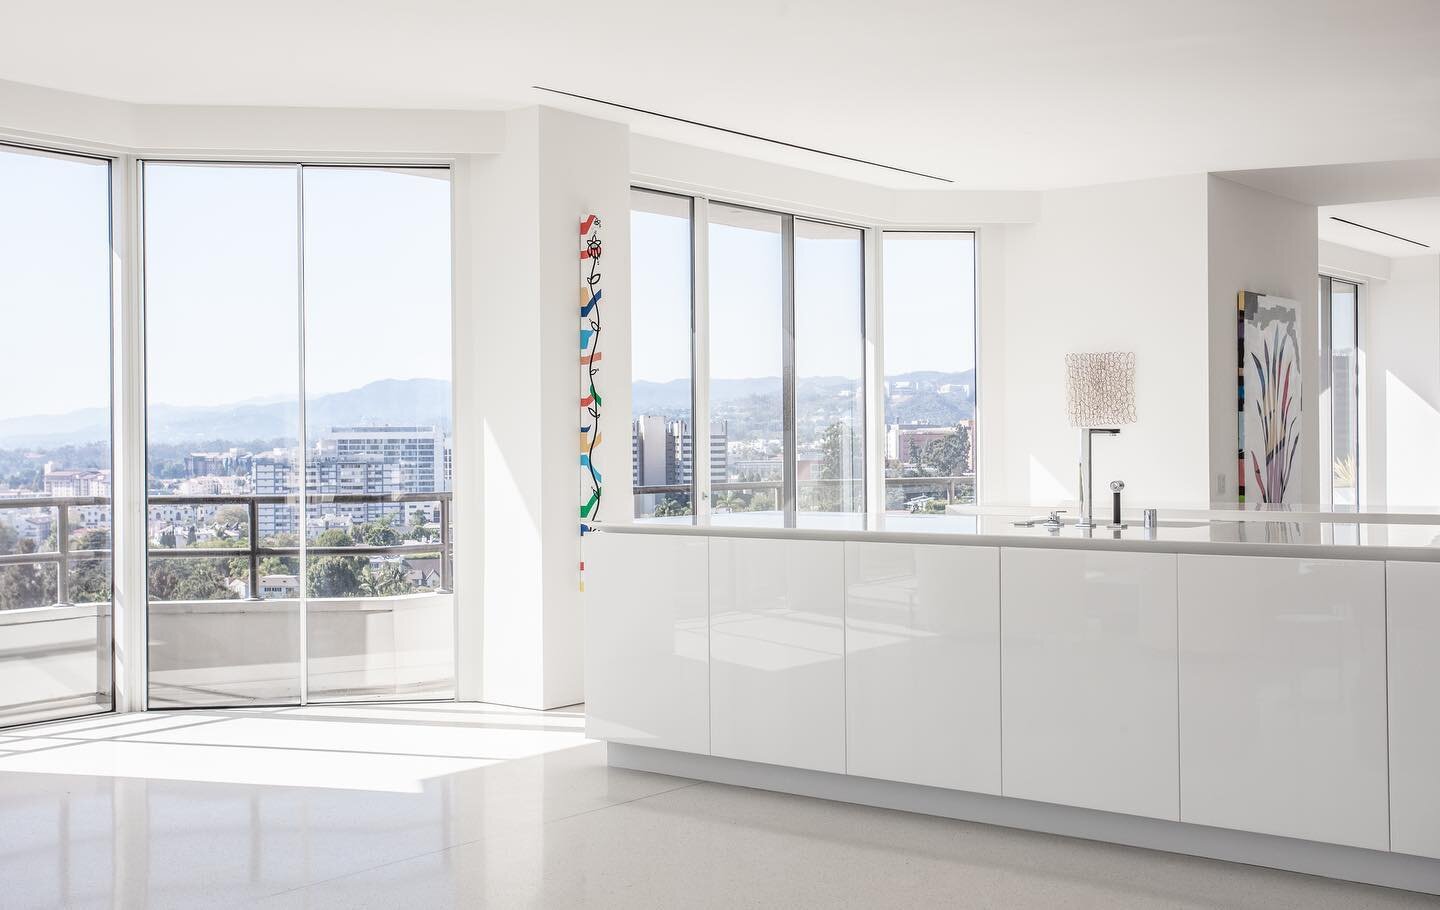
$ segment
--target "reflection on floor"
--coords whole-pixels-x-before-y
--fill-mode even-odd
[[[1417,895],[1260,869],[606,768],[603,745],[584,740],[580,709],[532,712],[483,705],[413,704],[175,712],[99,717],[0,733],[0,906],[7,907],[453,907],[967,906],[972,907],[1408,907],[1440,904]]]

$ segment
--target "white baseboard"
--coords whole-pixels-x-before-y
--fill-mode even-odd
[[[844,802],[963,820],[1272,868],[1432,894],[1440,894],[1440,860],[1023,800],[1014,798],[942,789],[616,743],[609,743],[608,760],[611,766]]]

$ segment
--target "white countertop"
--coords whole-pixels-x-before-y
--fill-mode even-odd
[[[1233,517],[1162,517],[1159,528],[1147,530],[1134,520],[1126,530],[1113,531],[1101,526],[1084,533],[1068,523],[1057,532],[1038,524],[1033,527],[1017,526],[1013,509],[1001,514],[984,513],[931,515],[891,513],[876,517],[853,513],[800,513],[789,528],[780,512],[717,513],[702,521],[686,516],[600,524],[597,529],[606,533],[668,534],[789,539],[889,541],[923,544],[1091,549],[1180,553],[1440,562],[1440,515],[1428,524],[1413,515],[1396,517],[1333,515],[1282,520],[1273,514],[1233,513]],[[1031,510],[1030,516],[1045,514],[1040,510]]]

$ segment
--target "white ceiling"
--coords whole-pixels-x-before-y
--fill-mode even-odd
[[[1440,195],[1379,202],[1366,202],[1343,205],[1319,207],[1319,238],[1392,258],[1440,254]],[[1382,231],[1428,245],[1420,246],[1376,232]],[[1332,219],[1336,217],[1374,229],[1369,230]]]
[[[628,121],[640,132],[898,186],[945,186],[535,92],[539,84],[952,178],[957,188],[1023,189],[1084,184],[1191,172],[1440,157],[1440,2],[1431,0],[1221,0],[1157,3],[1152,0],[889,0],[741,0],[705,4],[658,0],[587,3],[445,0],[250,0],[246,3],[69,1],[6,4],[0,26],[0,78],[140,103],[490,109],[544,103]]]

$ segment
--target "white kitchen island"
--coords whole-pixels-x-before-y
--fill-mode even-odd
[[[699,525],[667,521],[608,526],[585,537],[587,733],[608,743],[614,765],[1150,847],[1440,893],[1440,525],[1375,522],[1187,521],[1117,532],[1015,527],[1011,516],[803,516],[789,529],[775,516],[733,515]]]

